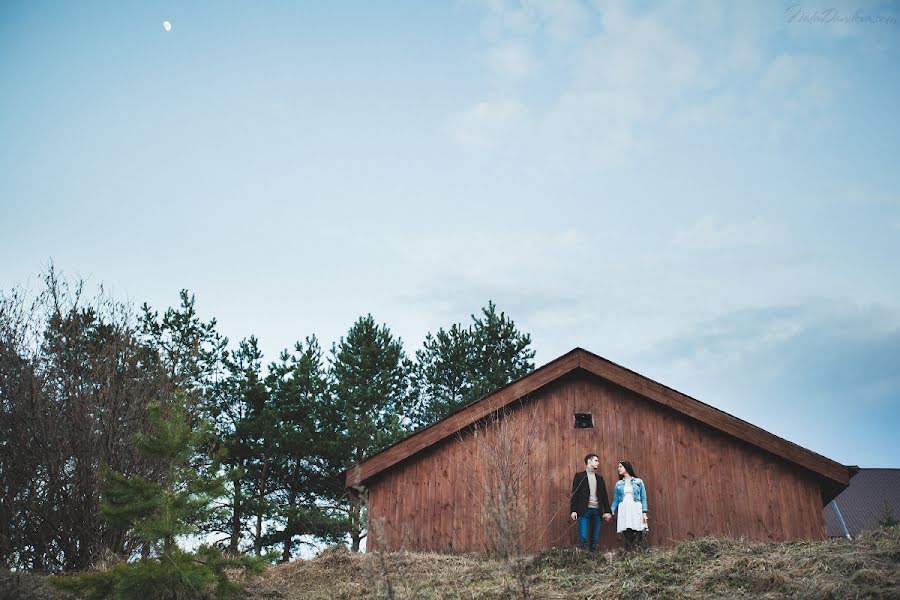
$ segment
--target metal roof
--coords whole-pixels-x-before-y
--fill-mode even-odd
[[[855,537],[864,531],[878,528],[887,511],[896,519],[900,521],[900,468],[864,468],[851,478],[849,486],[830,502],[824,509],[827,533],[829,537]]]

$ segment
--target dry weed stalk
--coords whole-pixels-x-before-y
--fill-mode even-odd
[[[375,542],[375,549],[367,553],[368,578],[370,582],[370,591],[373,598],[382,598],[386,600],[415,599],[422,597],[423,580],[413,576],[408,564],[412,558],[406,550],[408,540],[408,531],[404,528],[401,538],[401,545],[399,550],[394,552],[387,552],[383,551],[385,536],[385,518],[376,518],[369,521],[369,539]]]
[[[512,582],[506,586],[508,596],[527,598],[529,593],[528,561],[523,556],[530,547],[526,536],[542,529],[533,522],[544,514],[541,497],[529,484],[539,430],[539,424],[536,411],[526,409],[524,399],[514,407],[502,407],[474,425],[471,434],[479,460],[468,463],[472,468],[467,469],[466,485],[480,509],[484,534],[484,549],[489,556],[503,559],[509,565]]]

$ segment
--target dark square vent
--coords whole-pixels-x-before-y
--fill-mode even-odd
[[[575,413],[575,429],[588,428],[593,428],[593,421],[591,413]]]

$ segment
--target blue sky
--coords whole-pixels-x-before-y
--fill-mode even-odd
[[[402,337],[411,355],[429,330],[463,321],[492,299],[532,335],[539,365],[579,345],[844,464],[900,467],[900,168],[900,7],[895,3],[865,2],[511,2],[463,2],[343,3],[247,2],[5,2],[0,9],[0,289],[33,281],[49,262],[123,297],[162,308],[175,303],[181,287],[195,292],[201,312],[233,340],[256,334],[268,359],[313,332],[328,346],[368,311]]]

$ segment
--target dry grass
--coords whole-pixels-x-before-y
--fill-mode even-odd
[[[48,584],[46,576],[24,572],[11,572],[4,570],[0,570],[0,599],[5,600],[58,600],[63,597]]]
[[[415,553],[377,553],[354,555],[342,549],[329,549],[313,560],[301,560],[271,568],[260,579],[247,585],[249,599],[348,599],[353,598],[434,599],[540,598],[545,599],[623,599],[666,598],[690,600],[716,598],[807,598],[811,599],[900,598],[900,528],[871,532],[854,541],[842,540],[764,544],[710,538],[684,542],[673,549],[628,555],[608,553],[593,557],[573,550],[552,550],[516,561],[493,560],[477,556]]]
[[[767,544],[710,538],[684,542],[671,549],[628,555],[609,553],[592,556],[572,550],[551,550],[533,556],[507,561],[477,556],[399,552],[391,553],[353,554],[342,547],[330,547],[315,558],[271,567],[261,576],[246,583],[248,600],[423,599],[467,600],[504,598],[604,600],[630,600],[664,598],[691,600],[723,598],[818,599],[883,598],[900,600],[900,527],[871,532],[858,539]],[[0,599],[60,599],[38,575],[0,573]]]

